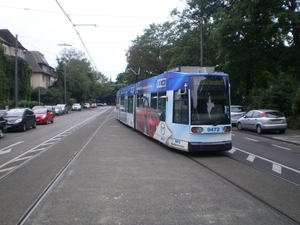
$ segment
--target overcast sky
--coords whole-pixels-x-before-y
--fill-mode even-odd
[[[0,0],[0,29],[9,29],[14,36],[18,34],[18,39],[25,48],[30,51],[38,51],[42,53],[51,67],[57,67],[56,59],[60,52],[64,47],[58,45],[63,43],[70,44],[76,49],[85,53],[85,55],[97,70],[114,81],[118,73],[125,72],[126,62],[125,54],[131,43],[138,35],[142,35],[144,29],[148,28],[151,23],[159,24],[171,20],[170,13],[174,8],[183,9],[186,0],[116,0],[112,1],[106,0],[15,0]],[[72,24],[75,24],[80,37],[78,35]],[[67,17],[64,12],[69,16]]]

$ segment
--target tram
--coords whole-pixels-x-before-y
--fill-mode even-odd
[[[227,151],[232,148],[231,131],[230,102],[230,83],[228,74],[214,71],[214,67],[199,67],[181,66],[159,75],[135,83],[121,89],[117,93],[116,100],[117,120],[148,136],[155,139],[171,148],[187,152],[206,151]]]

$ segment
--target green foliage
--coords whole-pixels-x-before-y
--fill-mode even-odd
[[[164,60],[163,71],[180,65],[187,66],[199,65],[201,53],[200,43],[202,42],[204,66],[213,66],[218,64],[221,70],[230,75],[232,104],[243,104],[247,109],[260,108],[271,108],[278,109],[290,117],[300,118],[299,100],[300,71],[299,66],[300,51],[299,4],[297,0],[284,2],[280,0],[232,1],[187,0],[185,9],[180,12],[175,8],[171,14],[176,20],[168,25],[166,30],[164,25],[154,24],[142,35],[137,37],[132,43],[126,54],[128,65],[134,68],[153,68],[157,65],[155,60]],[[133,83],[135,77],[130,74],[120,74],[117,81],[124,84]],[[167,41],[153,49],[153,40],[157,41],[167,39]],[[203,40],[199,37],[203,34]],[[144,79],[143,75],[139,79]],[[203,32],[200,31],[203,26]],[[157,54],[163,52],[166,54]]]
[[[0,81],[1,85],[0,92],[0,104],[2,108],[4,104],[7,105],[7,102],[11,101],[15,96],[15,58],[10,58],[4,55],[4,51],[2,45],[0,45]],[[29,65],[25,60],[19,59],[18,62],[18,101],[26,100],[30,100],[31,90],[31,85],[30,83],[32,71]]]

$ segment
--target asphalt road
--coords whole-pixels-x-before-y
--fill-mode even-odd
[[[233,151],[225,153],[209,153],[187,154],[172,150],[136,132],[117,121],[112,108],[106,107],[77,112],[56,119],[55,123],[22,133],[8,133],[0,143],[0,153],[8,150],[7,146],[22,142],[11,147],[11,151],[0,155],[0,193],[0,220],[2,224],[265,224],[300,224],[299,210],[300,194],[299,184],[296,183],[298,174],[288,175],[294,178],[292,183],[285,174],[280,175],[277,170],[268,169],[270,163],[283,166],[281,172],[290,167],[298,171],[297,162],[300,150],[298,143],[288,143],[276,138],[259,136],[250,132],[233,132]],[[273,145],[284,147],[278,149]]]

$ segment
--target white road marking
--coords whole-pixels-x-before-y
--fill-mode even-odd
[[[255,156],[251,155],[250,154],[247,158],[248,161],[253,162],[255,160]]]
[[[300,174],[300,171],[298,170],[284,165],[268,159],[251,153],[234,147],[236,150],[244,153],[249,155],[253,155],[256,158],[258,158],[268,162],[272,163],[272,167],[273,171],[278,172],[276,171],[281,171],[282,167],[283,168],[290,170],[299,174]]]
[[[33,157],[31,156],[26,156],[28,157],[17,158],[14,160],[13,161],[15,162],[25,160]]]
[[[0,170],[0,173],[10,171],[14,169],[16,167],[10,167],[8,168],[7,168]]]
[[[20,141],[16,143],[1,149],[0,150],[0,151],[5,150],[14,146],[22,143],[24,141]]]
[[[279,174],[282,174],[282,167],[280,165],[274,164],[272,166],[272,171],[273,171]]]
[[[44,150],[46,148],[36,148],[38,149],[34,149],[31,151],[29,152],[36,152]]]
[[[11,148],[4,150],[0,150],[0,155],[9,153],[11,150]]]
[[[234,147],[232,149],[228,151],[229,153],[234,154],[232,153],[236,152],[237,149]]]
[[[283,149],[287,150],[291,150],[292,149],[281,146],[272,144],[272,146]]]
[[[256,142],[258,142],[258,140],[249,138],[246,137],[245,139]]]

